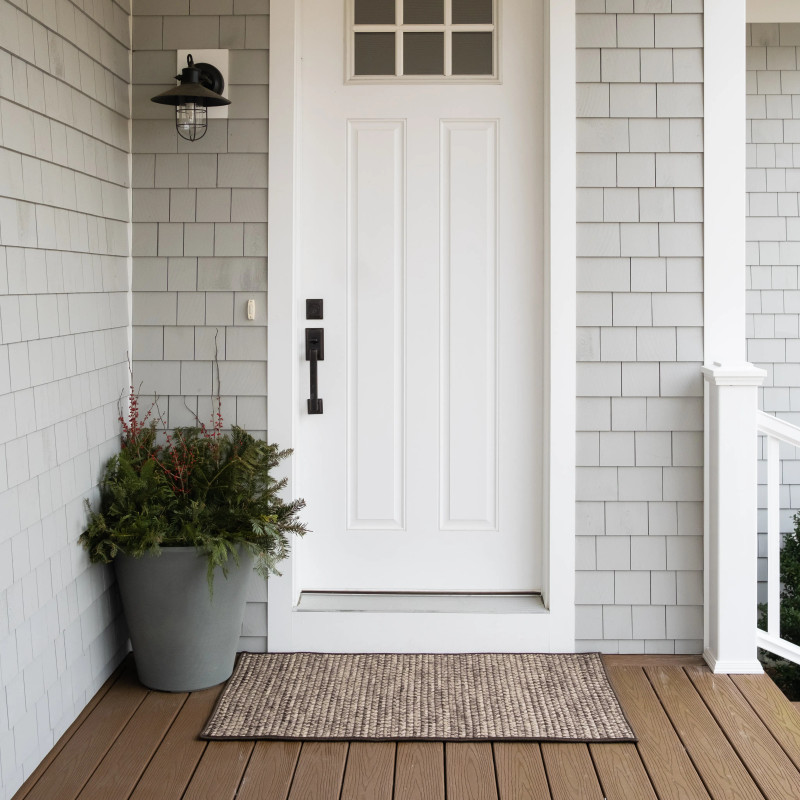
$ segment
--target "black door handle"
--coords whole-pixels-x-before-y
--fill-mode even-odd
[[[318,361],[324,360],[324,328],[306,328],[306,351],[305,356],[310,365],[310,397],[307,402],[308,414],[323,414],[323,401],[318,396]]]

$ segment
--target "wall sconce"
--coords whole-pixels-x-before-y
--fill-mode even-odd
[[[230,105],[230,101],[220,95],[224,88],[224,80],[221,71],[209,63],[195,63],[190,53],[187,57],[187,66],[176,78],[180,84],[152,98],[152,102],[162,104],[175,106],[176,116],[176,128],[179,135],[186,140],[195,141],[203,137],[207,130],[207,107]]]

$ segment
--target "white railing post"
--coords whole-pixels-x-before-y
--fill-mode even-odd
[[[757,390],[767,373],[747,363],[716,364],[703,368],[707,388],[708,416],[705,465],[707,492],[705,583],[706,624],[704,658],[715,673],[761,673],[762,669],[757,658],[756,630],[757,624]]]

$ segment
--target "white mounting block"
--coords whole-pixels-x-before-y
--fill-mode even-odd
[[[209,63],[221,71],[225,85],[222,95],[228,99],[229,87],[229,49],[201,49],[177,49],[177,74],[187,66],[187,56],[191,53],[194,63]],[[208,119],[228,118],[228,112],[229,106],[208,107],[207,112]]]

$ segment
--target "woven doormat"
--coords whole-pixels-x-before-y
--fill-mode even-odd
[[[378,740],[510,740],[600,742],[628,742],[637,741],[609,682],[599,654],[394,654],[244,653],[202,733],[203,739]]]

